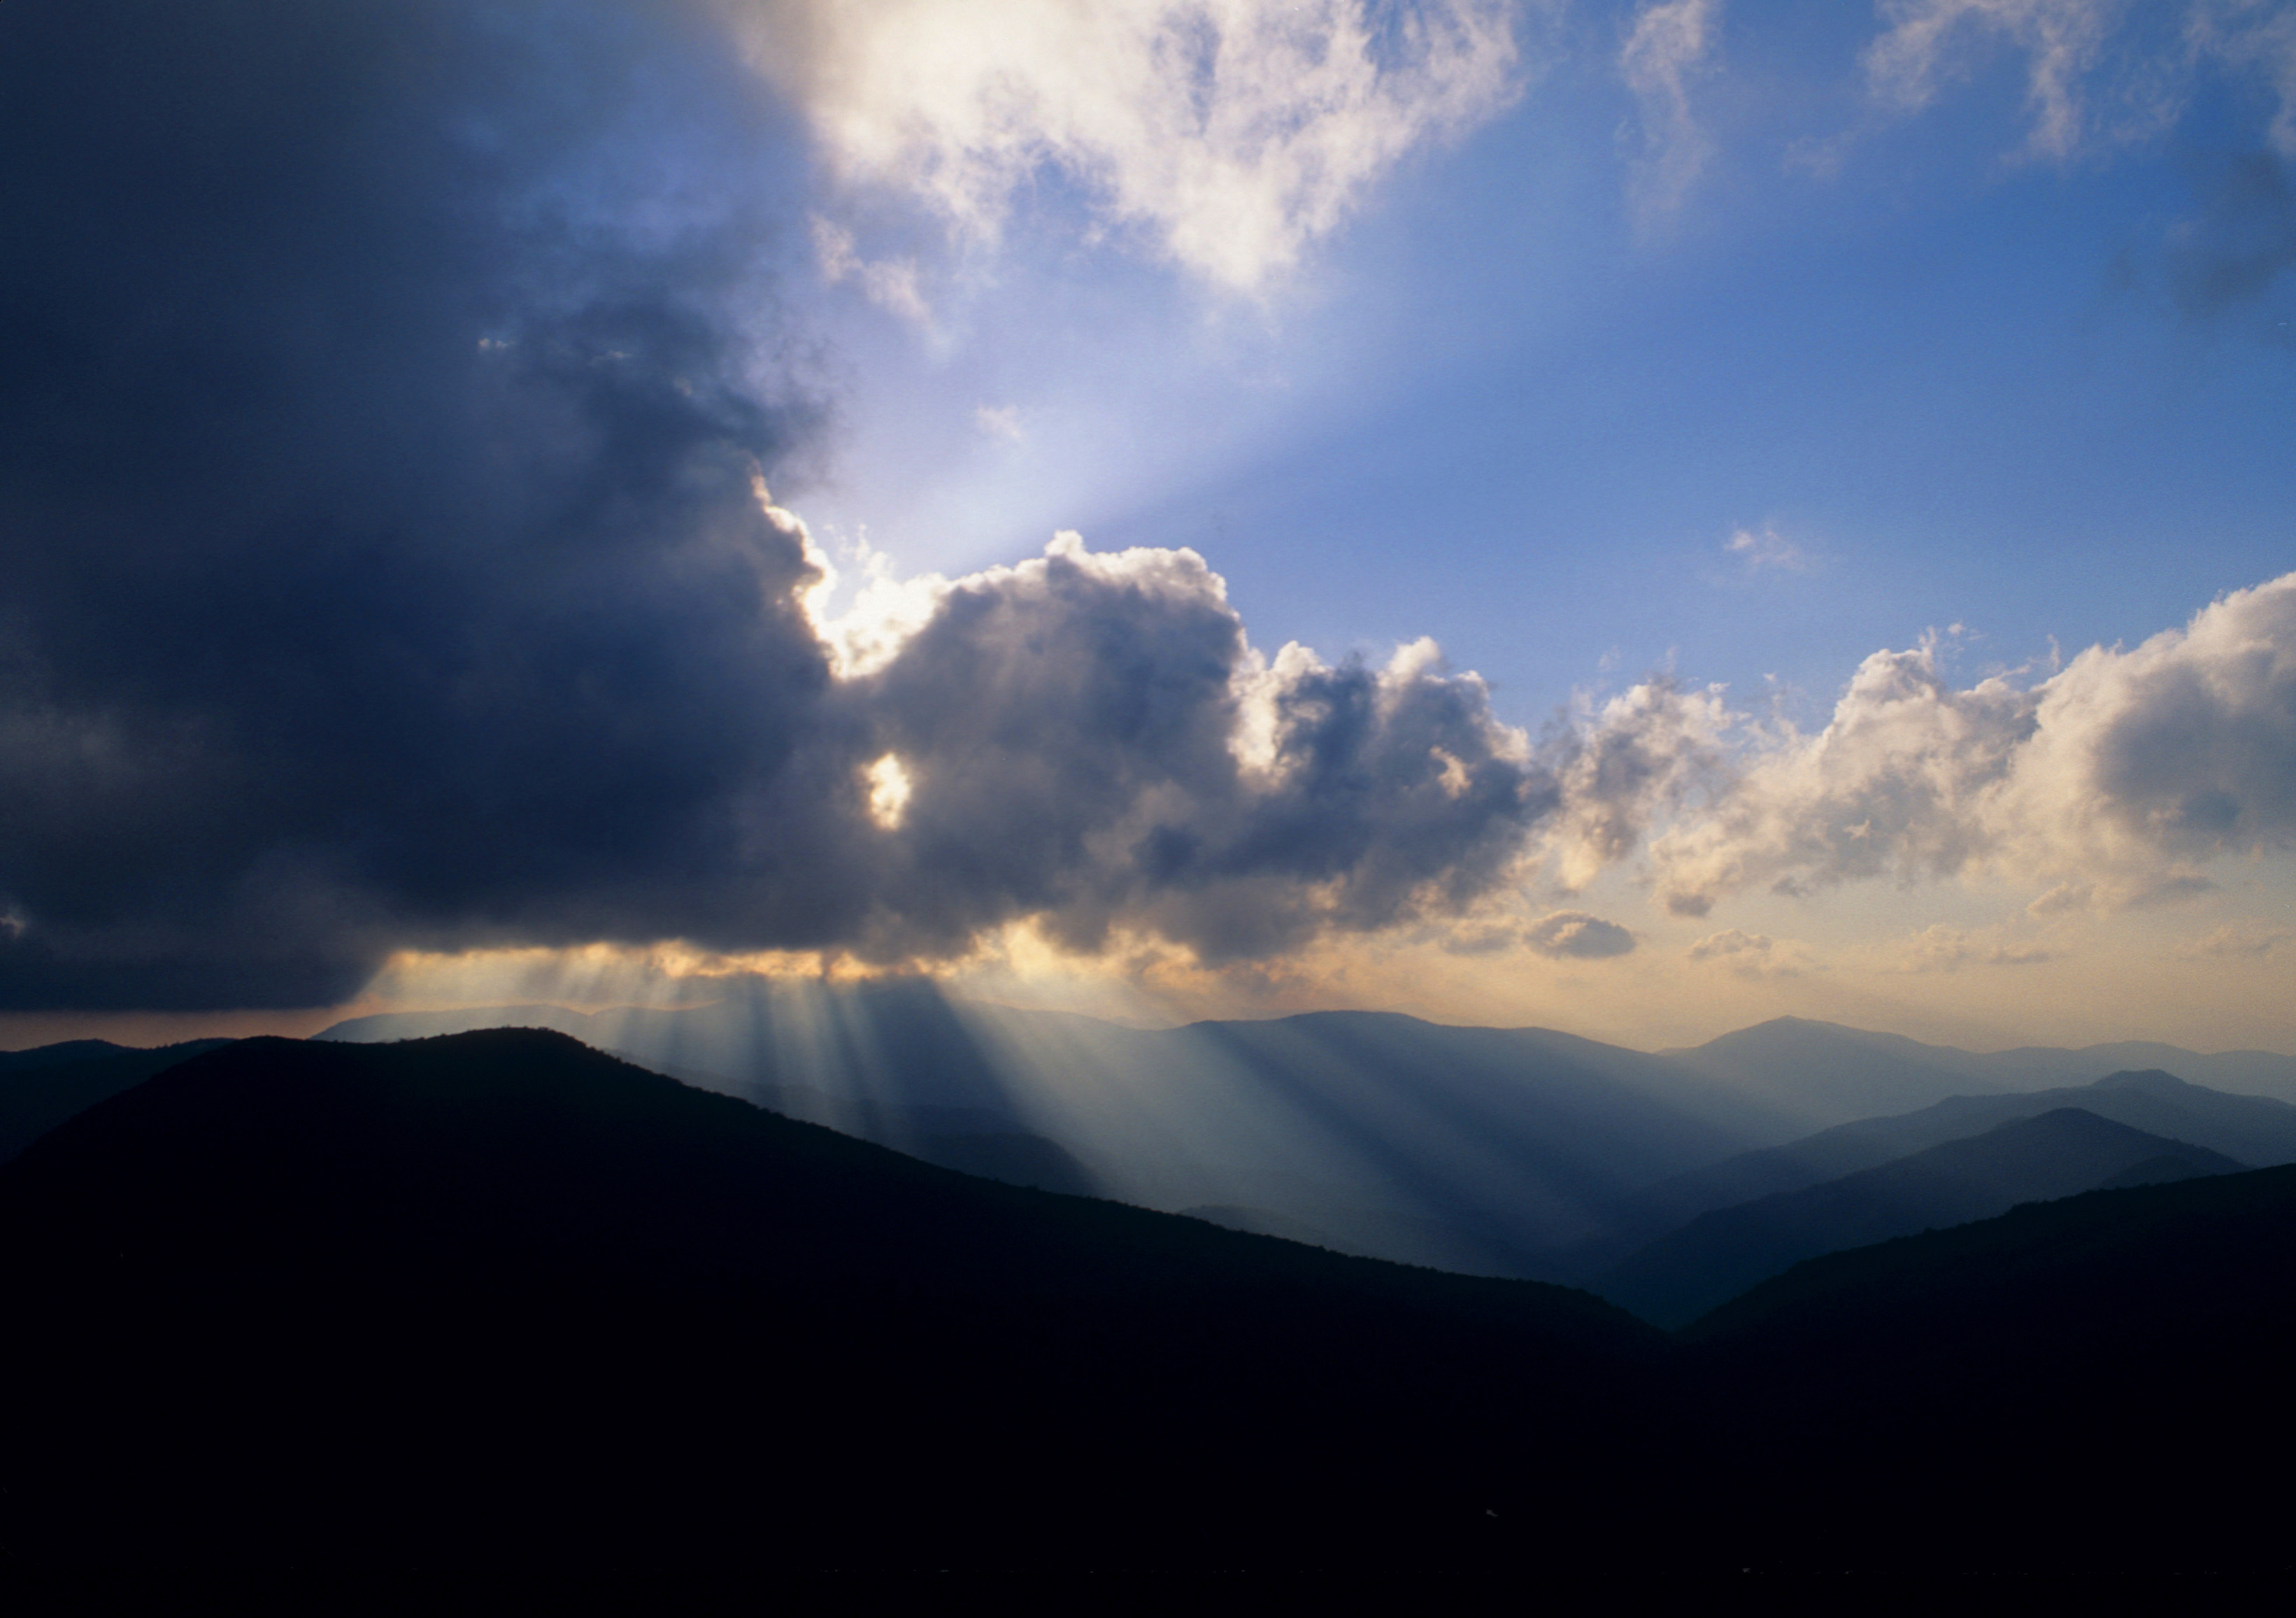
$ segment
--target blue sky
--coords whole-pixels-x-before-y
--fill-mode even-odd
[[[950,571],[1012,556],[1044,530],[1075,527],[1096,545],[1192,544],[1215,561],[1259,637],[1370,650],[1426,633],[1501,685],[1512,718],[1533,723],[1572,686],[1663,665],[1740,688],[1773,673],[1824,701],[1863,654],[1958,620],[1981,635],[1984,661],[2014,664],[2062,645],[2142,638],[2216,595],[2283,571],[2292,548],[2290,278],[2214,311],[2180,309],[2172,288],[2177,241],[2206,216],[2223,166],[2257,156],[2270,102],[2252,85],[2196,73],[2184,114],[2155,138],[2029,157],[2024,53],[1964,23],[1973,75],[1921,111],[1881,119],[1861,96],[1859,55],[1878,30],[1856,7],[1727,7],[1692,103],[1714,151],[1676,206],[1645,219],[1635,203],[1635,103],[1615,66],[1630,8],[1572,12],[1564,49],[1516,103],[1457,144],[1415,152],[1370,192],[1357,215],[1258,300],[1239,299],[1113,246],[1079,250],[1070,218],[1023,220],[936,339],[906,330],[870,335],[848,454],[808,513],[890,548],[905,566]],[[1729,538],[1771,530],[1803,556],[1800,569],[1751,565]],[[1028,443],[998,441],[972,421],[980,404],[1016,407]],[[1831,173],[1794,161],[1803,144],[1841,139]]]
[[[9,270],[0,463],[0,784],[30,809],[0,836],[0,1025],[13,1038],[317,1025],[347,1009],[529,996],[596,1003],[700,994],[722,973],[932,972],[978,995],[1155,1020],[1362,1005],[1668,1045],[1787,1012],[1984,1045],[2139,1037],[2296,1047],[2296,24],[2283,0],[537,0],[524,5],[37,3],[0,18],[17,172],[2,203],[45,226]]]

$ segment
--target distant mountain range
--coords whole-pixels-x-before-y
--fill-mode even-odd
[[[2078,1195],[1796,1264],[1670,1339],[1583,1293],[1374,1263],[1204,1222],[967,1177],[642,1071],[548,1032],[495,1031],[376,1047],[255,1039],[201,1053],[83,1111],[0,1169],[0,1376],[37,1395],[0,1402],[0,1552],[16,1567],[90,1563],[321,1568],[741,1570],[745,1581],[840,1568],[1398,1565],[1532,1573],[2281,1567],[2285,1503],[2266,1465],[2296,1433],[2284,1359],[2296,1317],[2296,1168],[2230,1172],[2218,1155],[2062,1107],[1771,1202],[1904,1210],[2174,1160],[2199,1178]]]
[[[2149,1045],[1979,1054],[1785,1018],[1656,1056],[1546,1031],[1451,1028],[1390,1014],[1339,1013],[1144,1031],[1071,1014],[1020,1012],[952,1000],[926,982],[842,987],[743,988],[706,1008],[578,1013],[537,1006],[357,1018],[320,1037],[369,1041],[500,1025],[552,1026],[652,1067],[949,1165],[1167,1210],[1212,1208],[1240,1228],[1316,1231],[1336,1249],[1474,1273],[1587,1283],[1698,1214],[1831,1179],[2068,1104],[2256,1165],[2296,1161],[2296,1106],[2203,1088],[2296,1092],[2296,1059],[2257,1052],[2207,1055]],[[2094,1096],[2086,1090],[2135,1051],[2186,1086]],[[1874,1124],[1874,1115],[1936,1108],[1936,1114]]]

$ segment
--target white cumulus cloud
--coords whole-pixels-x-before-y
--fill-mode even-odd
[[[1755,886],[1790,892],[1874,876],[1903,881],[1983,872],[2040,889],[2036,915],[2173,899],[2206,888],[2200,865],[2226,851],[2283,850],[2296,844],[2296,574],[2228,595],[2134,649],[2093,647],[2030,689],[1998,677],[1958,688],[1943,673],[1934,644],[1867,658],[1820,732],[1769,735],[1739,756],[1710,813],[1677,817],[1647,849],[1660,898],[1675,914],[1702,915],[1725,896]]]

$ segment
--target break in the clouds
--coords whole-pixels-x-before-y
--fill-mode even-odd
[[[894,960],[961,953],[982,930],[1027,917],[1079,950],[1129,929],[1226,960],[1472,904],[1502,880],[1556,787],[1473,680],[1418,646],[1380,667],[1254,651],[1217,577],[1185,550],[1097,556],[1066,540],[1039,560],[935,587],[853,658],[813,615],[823,564],[762,483],[806,453],[822,407],[789,371],[767,263],[807,226],[715,178],[770,164],[773,125],[708,6],[107,2],[0,11],[0,129],[8,217],[37,220],[0,266],[0,1000],[16,1006],[323,1005],[353,994],[392,949],[681,939],[711,949],[822,949]],[[1271,242],[1334,207],[1387,137],[1373,130],[1321,168],[1305,201],[1275,184]],[[1261,76],[1300,67],[1277,21],[1250,18]],[[1328,93],[1351,107],[1355,69],[1333,53]]]
[[[1144,232],[1171,259],[1229,289],[1255,290],[1342,220],[1369,186],[1415,147],[1464,129],[1505,104],[1514,89],[1517,48],[1513,0],[728,0],[747,26],[758,65],[801,105],[835,169],[849,184],[915,198],[973,242],[995,239],[1018,195],[1050,168],[1083,188],[1103,221]],[[850,235],[830,225],[836,276],[855,275],[873,297],[915,297],[899,260],[874,266],[855,255]]]

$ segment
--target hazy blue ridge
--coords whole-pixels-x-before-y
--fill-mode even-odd
[[[1688,1324],[1742,1291],[1811,1257],[1924,1230],[1994,1217],[2021,1203],[2085,1192],[2138,1164],[2173,1155],[2204,1173],[2234,1172],[2246,1166],[2207,1148],[2155,1136],[2077,1108],[2061,1107],[1831,1181],[1706,1213],[1630,1256],[1595,1283],[1595,1291],[1669,1329]]]
[[[1645,1188],[1628,1201],[1607,1232],[1550,1257],[1551,1272],[1577,1280],[1602,1273],[1634,1252],[1707,1212],[1838,1179],[1939,1145],[1983,1133],[2006,1121],[2070,1105],[2168,1138],[2205,1146],[2250,1166],[2296,1162],[2296,1107],[2266,1096],[2226,1094],[2153,1071],[2114,1073],[2081,1086],[2006,1095],[1953,1096],[1914,1113],[1856,1121],[1779,1146],[1759,1148]]]

